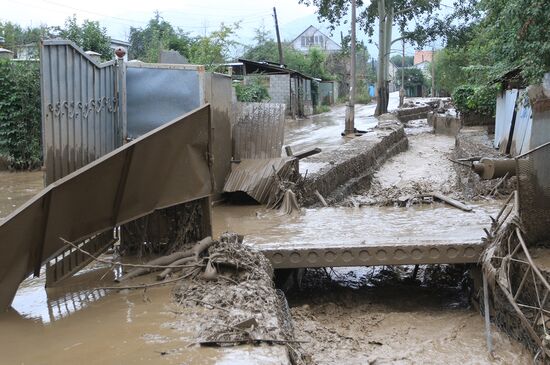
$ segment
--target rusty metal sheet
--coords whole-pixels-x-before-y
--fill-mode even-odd
[[[172,121],[113,151],[50,185],[0,223],[0,308],[4,309],[10,304],[20,282],[33,272],[37,275],[41,265],[48,260],[64,246],[60,237],[70,241],[79,241],[160,209],[209,196],[212,189],[210,165],[210,106],[206,105]]]
[[[287,157],[283,158],[263,159],[251,159],[243,160],[239,163],[235,163],[224,187],[224,192],[235,192],[240,191],[246,193],[257,201],[264,204],[268,202],[271,195],[277,187],[274,175],[275,170],[279,177],[286,180],[294,171],[298,171],[297,163],[299,161],[293,157]]]

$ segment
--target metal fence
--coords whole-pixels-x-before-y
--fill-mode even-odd
[[[38,275],[43,264],[63,253],[64,257],[72,257],[70,252],[65,255],[67,244],[61,238],[77,244],[102,232],[111,232],[114,227],[137,219],[157,210],[208,197],[212,192],[210,154],[210,106],[204,106],[165,125],[123,146],[49,186],[7,217],[0,225],[0,311],[10,304],[20,282],[33,272]],[[210,228],[206,227],[203,233],[208,236]]]
[[[542,244],[546,247],[550,247],[550,170],[548,167],[548,161],[550,161],[550,143],[547,143],[518,158],[517,163],[518,190],[519,198],[519,210],[522,223],[529,243],[536,245]]]
[[[255,103],[237,103],[234,108],[234,116],[233,137],[234,145],[233,156],[235,160],[250,159],[262,159],[277,158],[281,157],[282,147],[284,138],[285,104]]]
[[[43,146],[46,184],[50,184],[122,145],[122,126],[119,108],[119,81],[117,75],[117,65],[115,61],[99,64],[92,59],[73,43],[69,41],[49,40],[41,44],[41,82],[43,130]]]
[[[128,138],[136,138],[163,124],[204,104],[204,67],[193,65],[180,65],[150,64],[138,62],[126,63],[125,73],[126,77],[126,84],[125,88],[126,94],[127,130]]]

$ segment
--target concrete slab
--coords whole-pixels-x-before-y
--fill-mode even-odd
[[[256,207],[246,207],[222,206],[214,208],[214,234],[229,230],[245,235],[244,242],[263,252],[271,261],[275,268],[356,266],[462,263],[476,263],[484,247],[482,239],[485,235],[483,228],[489,226],[491,222],[489,215],[498,212],[499,202],[469,204],[475,209],[471,214],[439,203],[403,208],[394,207],[334,208],[305,209],[298,215],[290,216]]]

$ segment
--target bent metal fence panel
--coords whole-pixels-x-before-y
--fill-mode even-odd
[[[71,242],[79,242],[160,209],[207,197],[212,193],[210,146],[211,142],[210,106],[206,105],[159,127],[51,184],[0,223],[0,309],[5,309],[10,304],[21,281],[32,273],[38,274],[41,266],[56,255],[66,245],[61,238]]]
[[[46,40],[41,44],[41,81],[43,146],[46,184],[52,183],[113,150],[122,144],[122,129],[119,102],[119,81],[117,77],[117,65],[115,61],[98,64],[72,42],[63,40]]]

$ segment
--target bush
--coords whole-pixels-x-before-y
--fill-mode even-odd
[[[320,105],[315,106],[314,110],[314,114],[318,114],[330,111],[330,107],[327,105],[322,104]]]
[[[452,95],[453,102],[457,110],[458,111],[463,114],[470,113],[475,113],[481,115],[494,116],[496,108],[496,87],[490,86],[482,86],[464,85],[456,88]]]
[[[6,155],[10,169],[32,169],[40,166],[42,157],[41,142],[41,115],[40,82],[39,64],[35,62],[15,62],[4,60],[0,62],[0,155]]]
[[[241,102],[258,102],[269,101],[270,98],[267,87],[262,83],[262,79],[259,77],[253,77],[249,78],[247,83],[240,83],[235,85],[237,100]]]
[[[369,94],[368,90],[366,91],[362,91],[356,95],[356,100],[355,100],[357,104],[368,104],[371,102],[371,98]]]

